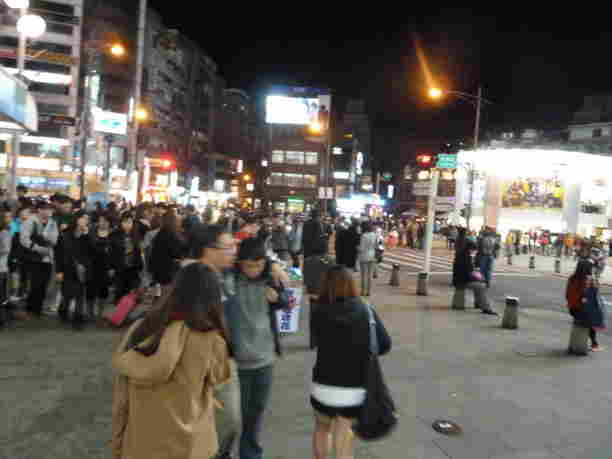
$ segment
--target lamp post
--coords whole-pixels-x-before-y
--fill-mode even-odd
[[[479,145],[479,137],[482,103],[492,103],[483,97],[483,91],[482,86],[479,86],[477,95],[475,95],[459,91],[448,90],[444,90],[434,87],[430,88],[428,93],[430,98],[436,100],[441,99],[445,94],[457,96],[461,99],[476,103],[476,111],[474,131],[474,150],[477,150]],[[474,191],[475,171],[474,165],[472,163],[468,173],[468,177],[470,185],[470,197],[468,210],[466,220],[466,224],[468,231],[470,228],[470,222],[472,214],[473,196]]]
[[[125,48],[120,44],[108,44],[99,40],[92,40],[87,42],[83,49],[85,60],[85,85],[84,98],[81,119],[80,163],[79,188],[80,199],[85,198],[86,180],[87,146],[90,130],[91,106],[92,95],[91,90],[92,78],[97,72],[97,65],[104,51],[108,50],[111,55],[115,57],[122,57],[125,53]],[[110,164],[108,163],[104,166],[107,170],[106,183],[110,183]]]
[[[29,0],[4,0],[6,4],[10,9],[19,9],[19,18],[16,26],[18,33],[17,66],[18,72],[18,77],[24,81],[23,74],[25,69],[26,47],[28,38],[37,38],[44,34],[46,30],[46,22],[39,15],[28,14]],[[17,163],[20,152],[21,134],[16,133],[13,138],[13,145],[10,151],[9,160],[7,165],[9,170],[9,182],[8,191],[11,199],[16,199],[17,173]]]

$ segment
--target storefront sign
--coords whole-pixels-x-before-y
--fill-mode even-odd
[[[38,131],[38,119],[36,103],[33,97],[28,91],[25,85],[20,81],[3,70],[0,65],[0,122],[4,122],[17,123],[14,127],[16,129],[24,128],[31,131]]]
[[[98,110],[94,112],[94,130],[100,132],[119,135],[127,135],[127,114]]]
[[[26,169],[50,171],[60,171],[61,169],[60,159],[54,158],[45,158],[26,156],[18,156],[18,169]],[[0,167],[7,167],[7,156],[3,152],[0,156]]]
[[[69,126],[71,127],[76,125],[76,118],[70,116],[58,114],[39,114],[39,122],[51,124],[59,126]]]
[[[26,54],[26,60],[45,62],[52,64],[56,64],[68,66],[76,65],[76,59],[71,56],[64,54],[51,52],[44,50],[27,49]],[[12,48],[0,47],[0,57],[12,59],[16,59],[16,49]]]
[[[413,185],[413,194],[416,196],[429,196],[429,195],[431,191],[431,182],[429,181],[418,181],[420,182],[415,182]]]
[[[277,311],[277,317],[279,332],[284,333],[297,333],[299,326],[299,319],[303,294],[303,288],[287,288],[289,299],[289,303],[292,308],[293,309]]]

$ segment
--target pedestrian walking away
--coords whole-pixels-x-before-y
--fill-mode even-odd
[[[365,369],[369,354],[369,331],[368,306],[358,295],[357,286],[349,270],[337,264],[329,270],[323,278],[319,300],[319,306],[313,316],[313,332],[318,343],[316,361],[313,371],[313,381],[311,393],[311,404],[314,410],[315,428],[313,435],[314,459],[327,459],[333,442],[337,458],[352,458],[354,438],[352,425],[359,416],[366,396]],[[379,356],[389,352],[391,348],[391,339],[379,318],[374,311],[379,351]]]

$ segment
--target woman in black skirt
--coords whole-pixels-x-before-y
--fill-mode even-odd
[[[106,300],[108,300],[111,281],[110,275],[111,265],[111,237],[112,229],[110,216],[103,212],[99,212],[95,226],[90,236],[91,251],[93,259],[93,274],[87,286],[87,299],[89,315],[92,320],[101,317],[102,315]],[[98,312],[96,315],[96,308]]]
[[[313,373],[313,384],[311,396],[311,403],[315,412],[316,429],[313,436],[314,456],[317,459],[327,458],[331,447],[330,436],[332,434],[337,458],[353,457],[353,436],[351,428],[353,421],[358,417],[365,398],[365,371],[369,353],[369,330],[368,305],[359,297],[356,283],[348,269],[342,266],[334,266],[326,273],[322,282],[318,304],[312,318],[312,333],[316,335],[317,349],[317,358]],[[391,348],[391,340],[383,324],[374,311],[380,355],[386,354]]]

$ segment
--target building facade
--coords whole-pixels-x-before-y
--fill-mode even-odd
[[[83,4],[82,0],[31,0],[29,11],[42,17],[47,24],[45,33],[34,41],[27,41],[24,76],[35,99],[39,115],[38,132],[22,138],[20,149],[20,161],[18,165],[18,182],[29,187],[33,193],[44,194],[76,192],[74,169],[75,151],[74,147],[75,127],[78,110],[78,102]],[[16,27],[19,12],[6,7],[3,2],[0,7],[0,63],[9,73],[17,74],[18,33]],[[5,153],[9,134],[1,134]],[[5,186],[5,173],[0,171],[1,186]]]

